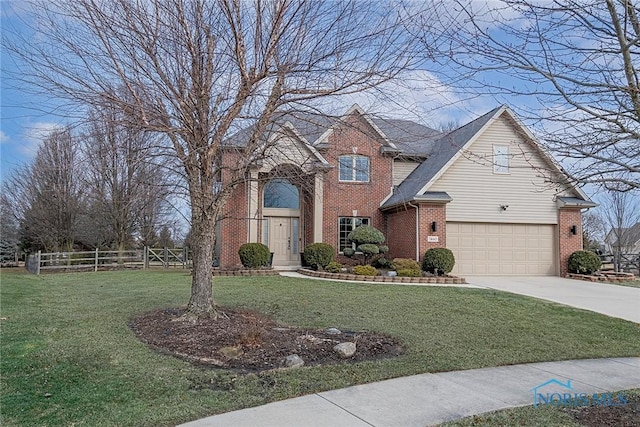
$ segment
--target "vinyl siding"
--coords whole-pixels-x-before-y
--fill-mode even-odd
[[[532,148],[503,115],[494,121],[439,179],[430,187],[428,191],[446,191],[454,200],[447,205],[447,221],[466,221],[494,223],[557,224],[558,218],[555,196],[559,189],[557,185],[549,185],[535,168],[548,168],[544,160]],[[508,146],[510,156],[508,173],[494,173],[493,160],[493,145]],[[509,205],[505,211],[501,209],[500,205]]]
[[[393,165],[393,185],[396,186],[401,184],[406,178],[419,164],[418,162],[397,160],[394,160]]]

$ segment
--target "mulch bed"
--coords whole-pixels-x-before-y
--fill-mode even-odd
[[[130,326],[139,339],[157,350],[197,364],[230,369],[247,372],[270,370],[283,367],[283,360],[289,355],[296,354],[304,360],[305,366],[351,362],[376,359],[402,354],[405,350],[400,341],[392,337],[367,331],[343,331],[339,334],[330,334],[327,329],[302,329],[279,324],[268,317],[259,313],[218,307],[218,319],[202,319],[195,323],[177,320],[184,313],[184,308],[166,308],[146,313],[132,320]],[[341,358],[332,348],[340,342],[356,342],[356,353],[348,358]]]
[[[588,427],[640,427],[640,398],[634,396],[628,398],[628,402],[622,406],[592,406],[570,409],[565,409],[565,411],[572,415],[577,422]]]

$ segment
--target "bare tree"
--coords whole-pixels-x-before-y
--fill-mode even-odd
[[[123,127],[120,119],[121,111],[112,107],[104,107],[99,110],[94,108],[89,115],[90,122],[83,138],[83,147],[87,168],[86,176],[87,202],[91,208],[89,212],[94,223],[99,223],[112,239],[111,245],[118,250],[122,250],[133,245],[134,238],[148,231],[146,227],[149,223],[154,226],[169,195],[169,187],[167,183],[170,177],[169,171],[157,164],[160,159],[153,135],[130,126]],[[107,241],[106,237],[100,240]]]
[[[564,162],[572,182],[593,184],[622,191],[640,188],[640,76],[637,71],[640,60],[640,13],[635,0],[611,0],[599,1],[557,0],[550,2],[523,0],[506,0],[495,2],[477,2],[459,0],[438,9],[439,15],[416,14],[418,24],[427,26],[432,20],[440,20],[443,25],[439,46],[440,54],[434,57],[448,63],[448,73],[463,91],[506,98],[518,97],[514,107],[523,118],[539,124],[536,128],[543,140]]]
[[[33,250],[41,249],[54,251],[71,250],[75,241],[76,227],[81,205],[82,189],[77,146],[72,137],[70,128],[53,132],[43,140],[32,164],[24,166],[8,179],[3,188],[3,197],[20,224],[20,238],[23,244]]]
[[[277,1],[203,0],[114,0],[107,2],[91,0],[39,0],[34,2],[32,29],[38,36],[28,38],[14,32],[5,42],[5,47],[23,62],[24,68],[18,77],[61,98],[97,106],[112,105],[125,112],[130,125],[161,134],[170,140],[174,156],[179,160],[189,193],[194,263],[191,296],[185,317],[214,316],[211,265],[215,240],[215,227],[234,188],[244,181],[249,167],[273,140],[265,137],[275,116],[288,111],[311,108],[322,98],[355,93],[375,87],[391,79],[413,62],[415,40],[406,36],[402,22],[407,17],[387,2],[288,0]],[[234,149],[235,164],[221,174],[223,152]],[[241,144],[229,142],[229,137],[242,128],[250,129]]]
[[[604,210],[604,216],[608,230],[605,241],[613,256],[613,262],[615,271],[622,271],[626,257],[633,255],[634,246],[640,239],[640,226],[635,227],[640,221],[640,204],[634,194],[630,192],[609,191],[606,196],[602,206]]]
[[[590,250],[599,253],[602,251],[606,233],[606,224],[602,216],[594,211],[589,211],[582,214],[583,245],[586,250]]]

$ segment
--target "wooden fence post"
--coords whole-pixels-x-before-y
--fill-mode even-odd
[[[97,272],[98,270],[98,268],[99,252],[97,247],[95,250],[94,268],[94,272]]]
[[[163,252],[163,263],[164,269],[168,269],[169,268],[168,255],[168,249],[165,245]]]
[[[40,267],[41,257],[41,253],[40,249],[37,253],[37,262],[36,275],[40,275]]]

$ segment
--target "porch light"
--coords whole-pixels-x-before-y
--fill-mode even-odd
[[[437,224],[435,221],[431,223],[431,231],[433,232],[437,231]]]
[[[574,235],[578,234],[577,233],[577,227],[576,225],[572,225],[570,229],[571,233]]]

